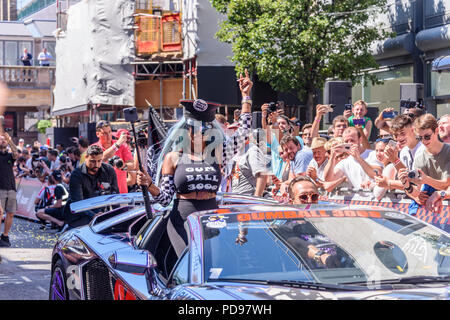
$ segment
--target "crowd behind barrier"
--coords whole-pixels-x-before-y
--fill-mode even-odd
[[[66,204],[100,195],[141,191],[141,186],[146,186],[155,201],[163,206],[171,203],[175,196],[174,181],[175,175],[162,174],[161,166],[170,152],[181,156],[187,150],[195,156],[195,137],[202,137],[203,162],[182,163],[185,174],[179,177],[178,185],[183,185],[189,202],[201,194],[206,199],[212,199],[211,192],[221,191],[275,199],[281,203],[310,204],[321,200],[354,205],[380,206],[402,211],[447,231],[449,223],[450,176],[450,115],[443,115],[438,120],[420,105],[400,109],[400,113],[390,108],[383,109],[375,120],[367,117],[367,105],[362,99],[347,107],[342,115],[336,116],[327,130],[319,130],[323,117],[334,109],[333,105],[316,105],[314,121],[304,124],[298,119],[285,116],[283,102],[267,103],[261,106],[260,111],[250,112],[252,103],[249,93],[249,77],[239,79],[243,96],[243,110],[237,110],[231,123],[222,115],[216,113],[217,104],[206,102],[202,100],[182,101],[185,117],[159,138],[152,132],[141,130],[136,138],[123,128],[113,133],[110,122],[102,120],[97,123],[96,130],[99,141],[91,146],[85,138],[73,138],[73,147],[58,145],[53,149],[37,142],[32,146],[20,141],[17,148],[6,133],[0,137],[0,155],[10,162],[9,154],[17,152],[13,168],[16,181],[17,207],[3,208],[3,212],[15,209],[15,214],[63,231],[74,217]],[[151,147],[145,152],[147,165],[143,173],[138,165],[137,146],[146,149],[149,138]],[[227,159],[218,166],[205,156],[206,150],[212,150],[212,160]],[[223,146],[221,159],[211,146],[214,142]],[[188,137],[187,149],[177,150],[178,145],[184,136]],[[208,170],[209,174],[188,175],[188,170]],[[87,212],[82,223],[88,223],[97,212]],[[374,129],[378,133],[376,141],[368,141]],[[313,184],[313,190],[305,188],[308,183]]]

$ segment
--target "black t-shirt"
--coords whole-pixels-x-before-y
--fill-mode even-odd
[[[119,193],[116,174],[113,167],[103,162],[96,175],[87,174],[87,169],[85,164],[78,167],[71,173],[69,188],[69,201],[74,202],[98,196],[106,194],[114,194]]]
[[[57,185],[54,190],[54,195],[56,200],[61,200],[63,197],[65,193],[64,187],[60,185]]]
[[[6,152],[0,152],[0,190],[16,190],[14,173],[13,168],[15,160],[14,159],[12,153]]]

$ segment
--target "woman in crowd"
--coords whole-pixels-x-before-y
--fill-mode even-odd
[[[177,255],[181,254],[188,242],[184,224],[188,216],[193,212],[218,208],[216,201],[216,194],[221,183],[221,167],[226,165],[239,150],[244,147],[245,137],[251,132],[251,105],[250,92],[253,84],[246,69],[244,78],[241,74],[238,82],[243,99],[239,127],[231,138],[226,139],[220,125],[215,118],[216,109],[218,105],[200,100],[180,102],[184,107],[184,116],[169,132],[159,157],[157,175],[155,180],[159,187],[154,184],[147,173],[138,172],[138,184],[147,186],[155,201],[166,207],[170,204],[176,194],[167,228],[168,235]],[[211,149],[211,145],[223,144],[222,154],[215,149]]]

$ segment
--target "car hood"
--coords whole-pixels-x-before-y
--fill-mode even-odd
[[[226,300],[230,299],[245,300],[344,300],[352,299],[363,300],[449,300],[450,284],[443,284],[429,285],[405,289],[391,290],[344,291],[340,292],[330,292],[319,290],[302,289],[279,286],[228,284],[223,284],[219,283],[214,285],[200,286],[192,286],[188,289],[198,297],[202,297],[208,299]]]

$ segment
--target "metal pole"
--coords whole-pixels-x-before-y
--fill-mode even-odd
[[[160,72],[161,73],[159,79],[160,77],[160,114],[162,120],[163,118],[163,86],[162,69],[162,62],[159,62]]]
[[[183,81],[182,98],[183,100],[186,99],[186,82],[185,84],[186,76],[185,78],[186,74],[186,65],[184,61],[183,63]]]
[[[191,90],[192,86],[192,59],[190,59],[189,62],[189,99],[192,99],[192,88]]]

